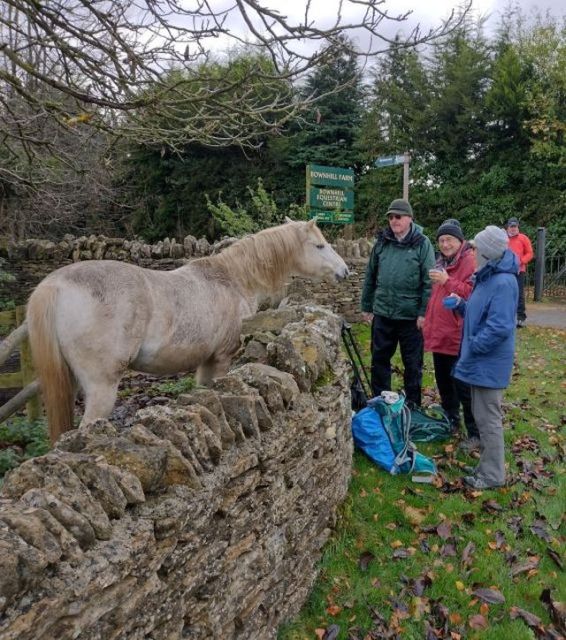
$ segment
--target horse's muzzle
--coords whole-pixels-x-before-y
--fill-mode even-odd
[[[348,267],[345,267],[339,271],[336,272],[335,275],[336,280],[339,281],[343,280],[349,276],[350,274]]]

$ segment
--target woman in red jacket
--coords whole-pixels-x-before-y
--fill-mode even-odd
[[[466,242],[459,222],[453,218],[442,223],[437,232],[436,237],[440,252],[436,267],[429,272],[430,278],[433,283],[432,293],[426,311],[424,327],[424,350],[432,353],[436,380],[441,399],[441,403],[450,420],[455,432],[460,428],[460,404],[462,404],[465,425],[467,430],[468,438],[461,446],[469,451],[479,447],[479,432],[475,423],[471,409],[471,395],[469,386],[453,378],[451,374],[459,353],[462,334],[463,317],[444,307],[442,303],[443,299],[453,293],[466,300],[470,296],[473,286],[471,277],[475,270],[475,260],[472,247]]]

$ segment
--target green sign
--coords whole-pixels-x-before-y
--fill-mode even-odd
[[[354,171],[351,169],[310,164],[307,167],[307,183],[311,185],[319,185],[324,186],[337,187],[345,189],[354,187]]]
[[[309,218],[315,218],[319,222],[339,224],[350,224],[354,222],[354,216],[353,212],[325,211],[310,210]]]
[[[352,211],[354,202],[354,194],[352,190],[321,188],[311,186],[309,196],[309,206],[316,209],[327,209]]]
[[[319,222],[339,224],[353,224],[354,194],[353,190],[354,184],[354,173],[352,169],[337,167],[330,167],[321,165],[309,164],[306,168],[306,197],[310,219],[314,218]]]

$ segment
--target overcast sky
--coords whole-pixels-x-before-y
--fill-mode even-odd
[[[411,15],[404,22],[384,21],[380,24],[379,33],[389,39],[393,39],[398,32],[407,37],[418,24],[423,34],[432,28],[439,27],[442,21],[449,17],[451,10],[456,9],[462,3],[452,0],[385,0],[378,8],[395,16],[411,11]],[[473,11],[475,15],[488,17],[485,27],[487,34],[498,27],[502,13],[511,5],[519,7],[524,15],[533,17],[536,11],[543,14],[548,12],[561,22],[566,14],[566,5],[564,0],[493,0],[473,0]],[[339,0],[310,0],[308,20],[320,28],[328,27],[336,22],[339,4]],[[298,24],[304,21],[306,0],[261,0],[258,4],[277,11],[288,20],[290,24]],[[354,0],[343,0],[341,23],[359,23],[363,15],[363,6]],[[243,40],[253,40],[253,36],[244,22],[236,13],[231,13],[226,25],[231,32]],[[368,51],[369,35],[359,30],[348,34],[356,43],[361,51]],[[224,37],[208,43],[212,50],[220,52],[237,43]],[[307,55],[319,48],[321,43],[303,41],[292,46]],[[215,11],[235,6],[232,0],[213,0],[211,5]],[[370,48],[383,50],[387,49],[387,43],[374,39]],[[261,24],[254,20],[257,27],[262,31]]]
[[[447,17],[452,9],[459,5],[452,0],[419,0],[415,1],[407,0],[389,0],[387,4],[392,7],[406,7],[414,10],[411,19],[422,23],[424,27],[428,22],[431,26],[435,21]],[[566,12],[564,0],[519,0],[511,4],[518,6],[526,16],[535,11],[545,14],[548,10],[550,14],[556,17],[564,16]],[[473,10],[482,15],[489,16],[488,29],[491,24],[497,24],[501,15],[510,4],[509,0],[473,0]]]

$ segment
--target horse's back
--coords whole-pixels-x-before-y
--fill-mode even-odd
[[[52,273],[37,288],[55,288],[57,332],[63,353],[74,371],[99,369],[112,372],[129,367],[146,372],[165,373],[193,369],[217,354],[232,353],[239,344],[240,321],[247,303],[226,274],[212,274],[199,267],[188,266],[172,271],[157,271],[115,261],[93,261],[71,264]]]

